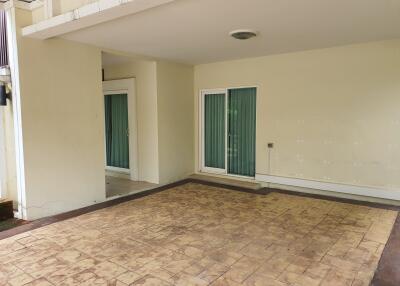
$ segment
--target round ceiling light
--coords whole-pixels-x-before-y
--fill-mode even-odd
[[[242,30],[236,30],[229,33],[230,36],[236,39],[241,40],[246,40],[257,36],[257,32],[252,30],[244,29],[240,29]]]

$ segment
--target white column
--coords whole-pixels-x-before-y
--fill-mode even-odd
[[[24,151],[23,146],[23,139],[21,111],[20,81],[19,78],[19,68],[17,32],[16,16],[15,8],[13,7],[7,10],[7,34],[9,57],[9,61],[11,72],[12,90],[13,112],[15,145],[16,165],[17,188],[18,194],[18,217],[22,219],[26,219],[26,200],[25,177]]]
[[[45,18],[48,19],[53,17],[54,15],[54,1],[52,0],[44,0],[44,6]]]

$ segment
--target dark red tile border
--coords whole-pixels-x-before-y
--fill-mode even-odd
[[[14,228],[0,232],[0,240],[19,234],[39,228],[53,223],[61,221],[78,216],[84,214],[116,205],[132,200],[136,199],[160,192],[171,188],[185,184],[190,182],[189,178],[180,181],[163,186],[152,189],[135,194],[129,195],[111,200],[89,206],[75,210],[60,214],[35,220]]]
[[[379,263],[378,267],[376,271],[373,279],[371,283],[372,286],[400,286],[400,214],[399,214],[393,227],[391,234],[381,257]]]
[[[76,210],[53,216],[36,220],[6,231],[0,232],[0,240],[50,224],[61,221],[94,211],[153,194],[178,186],[188,183],[197,183],[205,185],[224,188],[237,191],[261,195],[266,195],[273,192],[296,196],[346,203],[391,210],[400,211],[400,207],[390,205],[340,198],[314,194],[310,194],[276,189],[263,188],[256,190],[213,182],[209,182],[198,179],[186,179],[174,183],[159,187],[139,193],[130,195],[90,206]],[[383,253],[371,284],[373,286],[400,286],[400,213],[397,218],[386,246]]]
[[[270,189],[270,192],[274,192],[284,194],[303,197],[325,200],[351,204],[376,208],[383,209],[398,211],[400,211],[400,206],[385,204],[365,201],[361,201],[352,199],[342,198],[324,195],[305,193],[298,192],[278,189]]]
[[[251,189],[219,183],[206,181],[199,179],[189,179],[190,182],[197,183],[205,185],[219,187],[249,193],[257,194],[262,195],[266,195],[274,192],[283,194],[316,199],[345,203],[364,206],[377,208],[398,211],[400,211],[400,206],[371,202],[366,201],[362,201],[351,199],[334,197],[332,196],[315,194],[284,190],[272,188],[261,188],[257,190]]]
[[[226,188],[227,189],[243,192],[248,193],[263,195],[266,195],[270,193],[271,192],[269,189],[265,188],[257,189],[258,190],[253,189],[236,186],[234,186],[226,184],[214,182],[205,181],[200,179],[190,179],[188,180],[192,183],[196,183],[214,187]]]

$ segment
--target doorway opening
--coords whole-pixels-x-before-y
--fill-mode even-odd
[[[139,151],[138,140],[139,136],[137,122],[137,100],[136,75],[125,71],[122,67],[128,67],[135,64],[129,58],[110,54],[103,53],[103,77],[104,127],[104,156],[105,160],[104,164],[106,176],[106,197],[109,198],[131,194],[154,188],[158,185],[141,180],[139,169]],[[113,74],[120,72],[117,77]],[[109,76],[112,72],[113,76]]]
[[[109,93],[105,95],[105,135],[106,157],[106,169],[113,171],[130,174],[129,143],[128,102],[128,95],[125,93]]]

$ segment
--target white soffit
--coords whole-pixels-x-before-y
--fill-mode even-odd
[[[40,22],[23,28],[22,31],[22,35],[38,39],[47,39],[89,27],[125,16],[133,14],[152,8],[171,2],[176,0],[100,0],[89,4],[85,5],[72,11],[62,14]]]
[[[64,21],[68,23],[56,26],[48,31],[42,28],[42,32],[31,32],[31,36],[46,38],[50,36],[61,35],[62,38],[95,46],[109,50],[191,64],[199,64],[220,61],[285,53],[392,39],[400,39],[400,0],[223,0],[177,0],[173,1],[135,0],[132,5],[147,5],[153,9],[136,9],[134,14],[122,5],[109,9],[112,16],[104,16],[106,12],[91,14],[78,20],[72,20],[76,14],[64,15],[67,19],[53,19],[59,23]],[[229,36],[229,32],[238,29],[251,29],[260,33],[257,37],[245,41],[235,40]],[[120,13],[111,12],[115,9],[120,9]],[[80,13],[83,13],[85,8],[81,8]]]

